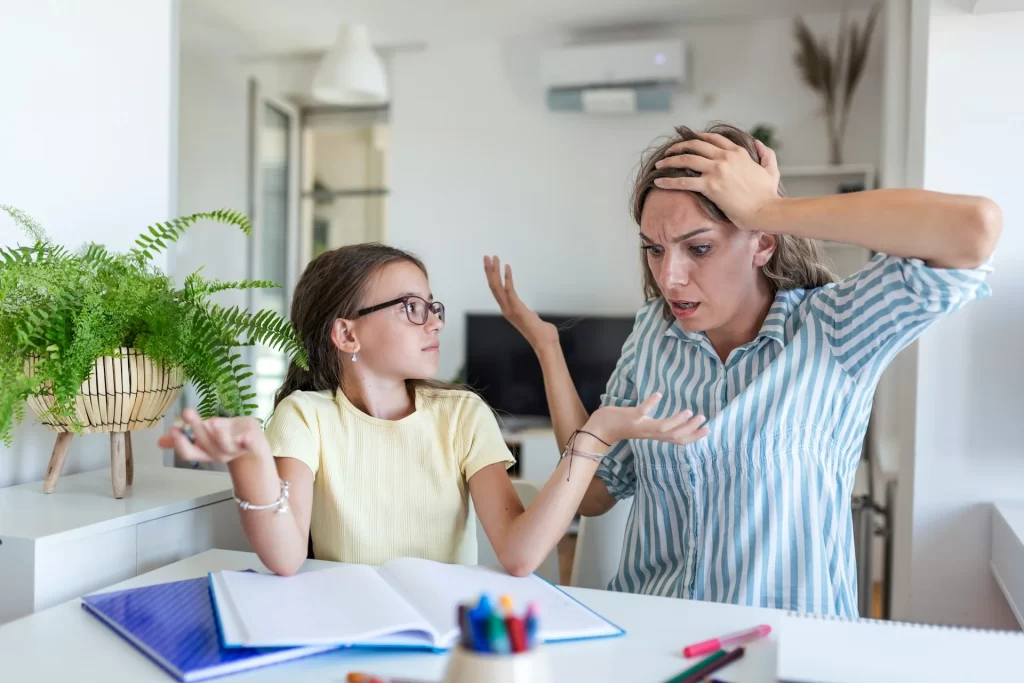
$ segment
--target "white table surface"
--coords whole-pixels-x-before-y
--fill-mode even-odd
[[[773,627],[772,635],[747,647],[745,657],[715,674],[718,678],[735,683],[775,682],[777,627],[783,611],[704,602],[642,596],[568,587],[566,591],[628,632],[623,637],[545,646],[557,681],[636,683],[662,683],[695,663],[681,656],[684,645],[765,622]],[[81,607],[80,599],[71,601],[0,626],[0,679],[13,681],[38,680],[132,682],[166,682],[175,680]],[[346,651],[336,651],[215,680],[234,681],[294,680],[344,682],[347,672],[360,671],[382,676],[400,676],[439,681],[448,657],[443,654],[386,654]],[[209,571],[253,569],[265,569],[254,554],[222,550],[211,550],[109,587],[113,590],[203,576]],[[325,562],[307,561],[304,571],[331,565]]]

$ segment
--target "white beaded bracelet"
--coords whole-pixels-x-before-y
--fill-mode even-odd
[[[233,495],[234,500],[241,510],[267,510],[276,508],[275,514],[285,514],[288,510],[288,502],[290,482],[287,480],[280,480],[281,492],[280,498],[272,503],[261,505],[255,505],[247,501],[241,499]]]

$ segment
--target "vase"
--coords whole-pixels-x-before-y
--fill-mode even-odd
[[[110,433],[111,479],[114,498],[123,498],[126,486],[133,485],[134,467],[130,432],[157,425],[177,399],[184,384],[184,370],[151,359],[135,349],[122,347],[113,355],[96,359],[89,376],[82,384],[75,400],[75,417],[82,426],[81,433]],[[55,420],[48,412],[55,402],[53,394],[44,392],[28,398],[27,403],[42,425],[58,433],[43,485],[44,493],[52,493],[62,472],[72,436],[72,421],[68,419]],[[38,357],[26,359],[26,374],[32,376]]]

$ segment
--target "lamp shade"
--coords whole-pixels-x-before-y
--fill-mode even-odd
[[[357,24],[344,24],[340,29],[336,43],[325,55],[315,74],[311,91],[315,98],[326,103],[342,105],[374,105],[387,103],[389,96],[387,79],[383,61],[373,48],[367,27]]]

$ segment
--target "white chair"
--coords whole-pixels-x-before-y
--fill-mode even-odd
[[[504,571],[488,538],[482,526],[479,522],[471,503],[471,512],[472,522],[476,527],[477,544],[478,548],[477,557],[477,564]],[[547,556],[535,573],[555,585],[560,584],[560,579],[557,550],[557,546]],[[531,482],[513,478],[513,484],[524,506],[528,507],[540,492],[539,486]]]
[[[571,574],[570,586],[606,590],[609,583],[619,569],[625,531],[627,522],[634,500],[630,498],[618,502],[611,510],[602,515],[594,517],[581,517],[579,521],[575,551]]]

